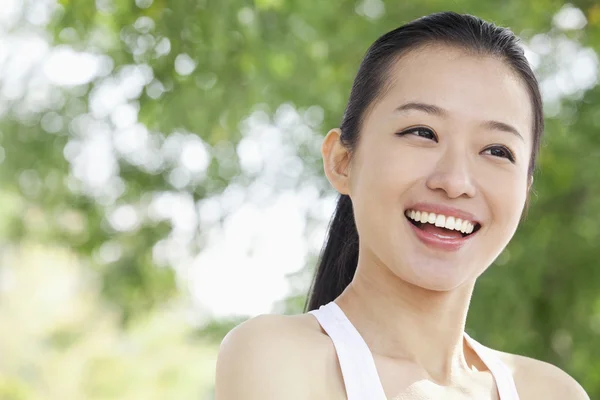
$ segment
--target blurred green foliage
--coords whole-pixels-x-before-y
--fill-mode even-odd
[[[185,303],[180,296],[146,314],[124,329],[119,322],[118,311],[102,301],[98,284],[82,261],[68,249],[23,243],[9,249],[5,248],[0,258],[3,279],[8,282],[0,293],[0,350],[3,356],[0,365],[0,399],[9,400],[85,399],[94,400],[118,399],[127,400],[147,399],[160,400],[172,398],[191,399],[204,399],[211,394],[218,345],[196,335],[187,320]]]
[[[120,205],[147,206],[150,195],[161,192],[187,193],[194,202],[222,192],[231,183],[247,185],[253,177],[244,172],[234,151],[220,157],[217,151],[241,140],[239,123],[259,106],[272,114],[281,103],[291,103],[300,111],[316,105],[324,110],[321,133],[339,123],[355,73],[364,51],[379,35],[421,15],[449,9],[473,14],[511,28],[527,42],[541,34],[551,43],[569,41],[582,48],[600,50],[600,5],[594,0],[572,1],[588,19],[584,28],[560,30],[552,21],[564,2],[556,0],[519,1],[425,0],[417,2],[269,0],[139,0],[87,1],[61,0],[46,30],[53,44],[111,57],[106,71],[85,84],[53,87],[50,96],[54,100],[39,108],[23,112],[27,90],[20,97],[2,100],[5,105],[0,122],[0,141],[5,157],[0,170],[0,233],[6,242],[30,241],[72,248],[88,267],[100,276],[100,294],[129,326],[155,312],[178,295],[174,270],[158,265],[152,253],[155,244],[172,234],[170,221],[146,218],[133,230],[115,230],[107,221],[107,213]],[[600,271],[596,265],[600,252],[600,88],[596,83],[558,96],[548,106],[547,129],[529,215],[504,254],[480,280],[473,299],[468,324],[469,332],[490,346],[553,362],[577,378],[593,398],[600,397]],[[90,103],[101,86],[130,74],[132,65],[151,72],[140,91],[129,94],[126,101],[138,110],[137,117],[162,145],[174,134],[188,133],[200,137],[212,154],[206,176],[183,185],[173,184],[174,164],[166,161],[153,170],[120,155],[117,160],[120,193],[109,202],[82,190],[67,154],[70,143],[82,137],[80,125],[102,123],[108,129],[116,129],[109,115],[95,113]],[[0,393],[8,398],[30,399],[29,389],[7,375],[0,379]],[[537,72],[540,80],[549,79],[566,60],[553,60],[554,50],[541,55]],[[213,321],[204,332],[215,344],[236,321]],[[319,153],[303,148],[304,169],[319,176],[321,167]],[[277,306],[277,312],[300,312],[304,294],[299,293]],[[99,261],[98,254],[117,242],[121,255],[108,262]],[[201,250],[204,226],[196,226],[193,252]],[[70,340],[68,335],[53,336],[57,347]],[[49,129],[47,122],[58,115],[61,122],[56,129]]]

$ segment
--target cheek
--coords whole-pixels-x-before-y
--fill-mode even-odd
[[[375,187],[382,193],[395,193],[399,194],[404,191],[408,185],[421,178],[427,173],[427,166],[434,162],[426,160],[427,155],[413,149],[405,149],[394,146],[392,142],[389,146],[379,146],[371,152],[371,157],[364,163],[364,175],[361,179],[365,180],[371,185]],[[370,193],[375,196],[378,193]]]
[[[375,246],[386,236],[383,232],[389,232],[392,223],[402,216],[403,210],[401,206],[402,197],[415,180],[420,169],[415,167],[415,161],[408,157],[401,157],[394,149],[379,147],[369,149],[369,153],[365,152],[361,155],[360,162],[351,174],[351,194],[357,226],[361,238]]]
[[[499,225],[503,226],[512,231],[516,229],[522,214],[526,200],[527,192],[526,179],[513,177],[508,177],[500,179],[496,179],[492,182],[489,182],[487,193],[489,193],[488,199],[492,204],[492,213],[496,224],[500,221]]]

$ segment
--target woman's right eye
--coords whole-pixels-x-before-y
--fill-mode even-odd
[[[413,135],[438,142],[438,139],[435,133],[430,129],[422,127],[414,127],[416,128],[411,128],[404,131],[398,133],[397,135],[401,136],[410,135],[408,134]]]

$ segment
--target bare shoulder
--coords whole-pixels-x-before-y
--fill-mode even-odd
[[[493,350],[493,351],[512,371],[516,386],[522,400],[536,399],[557,400],[567,399],[576,400],[591,400],[581,385],[571,376],[559,368],[546,362],[527,357]]]
[[[248,320],[236,327],[226,335],[221,344],[217,361],[215,390],[216,400],[245,399],[306,399],[311,397],[310,366],[315,364],[315,356],[323,339],[316,321],[312,316],[304,314],[294,316],[274,315],[261,315]]]

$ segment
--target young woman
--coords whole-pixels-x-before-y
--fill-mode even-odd
[[[231,331],[223,341],[217,363],[216,400],[319,399],[434,399],[569,400],[590,399],[580,385],[564,372],[544,362],[493,350],[476,342],[464,332],[468,309],[475,282],[506,246],[516,229],[526,205],[543,127],[542,104],[536,79],[513,32],[468,15],[441,13],[421,18],[381,36],[369,49],[360,66],[340,128],[329,130],[322,147],[325,174],[340,196],[308,301],[309,313],[293,316],[263,315],[247,321]]]

